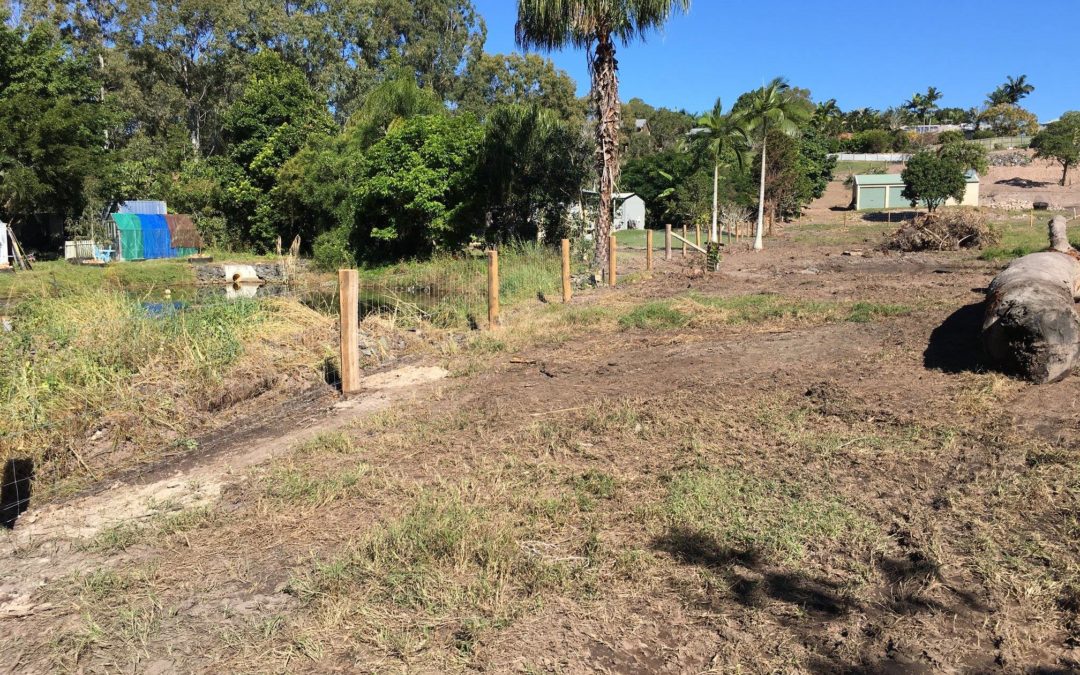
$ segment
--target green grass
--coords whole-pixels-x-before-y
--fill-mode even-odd
[[[200,391],[220,380],[222,374],[243,352],[244,336],[274,316],[278,305],[249,300],[213,302],[157,318],[149,316],[140,304],[123,293],[98,290],[79,294],[29,299],[14,307],[11,332],[0,332],[0,407],[0,460],[14,456],[49,457],[49,465],[37,467],[39,479],[66,473],[65,469],[80,470],[69,453],[55,451],[83,439],[94,430],[106,427],[108,419],[130,413],[145,421],[159,415],[172,426],[180,422],[168,399],[171,393]],[[140,377],[153,384],[136,391],[128,388]],[[124,434],[133,434],[137,430],[128,427]]]
[[[848,174],[858,174],[899,172],[899,165],[886,162],[848,161],[838,161],[834,170],[834,175],[840,177],[846,176]]]
[[[0,300],[56,296],[60,294],[108,289],[152,292],[166,288],[195,285],[195,277],[191,265],[184,260],[151,260],[135,263],[115,263],[103,268],[75,265],[62,261],[51,261],[36,263],[32,271],[21,271],[10,274],[0,274]]]
[[[410,501],[401,516],[370,529],[361,541],[328,558],[314,561],[310,567],[293,575],[288,591],[310,603],[340,604],[342,599],[363,616],[374,608],[429,617],[429,621],[461,621],[463,617],[486,624],[510,621],[522,604],[548,585],[561,583],[564,573],[559,564],[550,564],[526,552],[519,542],[526,538],[515,523],[466,500],[460,494],[423,492]]]
[[[1000,245],[985,250],[979,255],[980,259],[990,261],[1004,261],[1047,249],[1048,245],[1047,223],[1055,214],[1051,212],[1045,212],[1035,215],[1034,225],[1027,215],[1009,219],[1000,226],[1002,235]],[[1074,233],[1072,239],[1073,246],[1080,246],[1080,236]]]
[[[458,328],[486,324],[488,271],[487,259],[481,251],[472,251],[456,255],[443,254],[421,261],[412,261],[361,270],[361,300],[369,310],[393,316],[406,325],[427,321],[441,327]],[[505,308],[543,297],[554,300],[561,292],[561,265],[558,250],[534,243],[501,246],[499,250],[500,304]]]
[[[871,526],[845,505],[837,501],[811,495],[805,487],[798,484],[758,477],[736,469],[716,469],[684,471],[672,479],[663,508],[664,517],[673,543],[708,548],[713,556],[757,556],[787,562],[799,561],[812,549],[823,549],[833,542],[843,540],[850,545],[870,536]]]
[[[690,322],[690,316],[673,307],[670,301],[655,301],[636,307],[619,318],[619,327],[626,329],[633,328],[647,330],[670,330],[684,327]]]
[[[671,330],[686,327],[705,327],[716,324],[725,325],[759,324],[772,321],[826,322],[841,321],[864,323],[881,318],[906,315],[913,311],[911,307],[904,305],[863,301],[854,303],[786,298],[775,294],[757,294],[723,297],[691,293],[679,298],[649,302],[633,308],[619,316],[619,326],[624,329]]]
[[[639,229],[637,230],[624,230],[616,233],[616,238],[617,244],[621,247],[627,247],[641,249],[645,249],[646,245],[646,230]],[[665,230],[661,229],[657,230],[653,230],[653,250],[665,250]],[[686,238],[690,241],[694,241],[694,231],[691,227]],[[677,249],[681,250],[682,243],[673,239],[673,249]],[[681,227],[673,230],[676,234],[682,235]]]

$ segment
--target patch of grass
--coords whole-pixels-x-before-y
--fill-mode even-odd
[[[440,327],[457,329],[473,327],[486,323],[487,291],[487,259],[480,251],[471,251],[456,255],[438,255],[428,259],[365,269],[361,271],[361,302],[371,311],[391,316],[404,325],[413,325],[424,320]],[[532,243],[522,243],[499,248],[500,304],[507,308],[540,298],[557,298],[561,290],[561,270],[560,255],[556,249]]]
[[[715,469],[685,471],[672,478],[664,508],[664,515],[671,539],[677,540],[689,537],[708,540],[716,555],[733,557],[758,556],[788,562],[798,561],[811,550],[822,549],[841,539],[851,544],[870,536],[871,526],[848,507],[838,502],[810,495],[804,486],[771,479],[762,478],[734,469]]]
[[[147,293],[168,288],[191,286],[195,285],[195,276],[191,265],[184,260],[171,259],[167,260],[151,260],[135,263],[115,263],[104,268],[74,265],[63,261],[48,261],[35,264],[32,271],[0,275],[0,299],[31,299],[37,297],[55,297],[66,294],[116,290]]]
[[[207,506],[200,506],[177,511],[157,513],[148,520],[141,522],[125,522],[102,529],[96,536],[87,543],[86,549],[102,553],[113,553],[126,550],[139,543],[150,543],[178,534],[183,534],[208,525],[217,517],[217,513]]]
[[[174,434],[184,432],[176,402],[196,407],[205,403],[207,392],[220,385],[226,373],[240,360],[248,346],[276,334],[294,333],[327,320],[296,303],[248,300],[214,301],[158,316],[150,315],[140,304],[121,292],[97,291],[50,298],[37,298],[20,303],[12,315],[13,331],[0,333],[0,395],[0,461],[15,456],[34,458],[40,488],[59,478],[81,474],[87,468],[71,454],[54,449],[77,446],[95,432],[115,423],[127,439],[154,423]]]
[[[263,493],[266,497],[286,504],[319,507],[336,500],[356,494],[364,477],[370,473],[370,467],[366,464],[358,464],[346,469],[335,470],[331,475],[325,475],[308,468],[291,465],[276,466],[263,479]]]
[[[868,323],[878,318],[898,316],[905,316],[911,313],[912,309],[906,305],[868,302],[856,302],[851,308],[847,317],[847,321],[858,323]]]
[[[567,562],[547,562],[542,550],[533,550],[521,543],[524,533],[516,522],[504,514],[472,504],[457,493],[419,493],[400,516],[375,527],[360,542],[291,576],[288,591],[311,605],[340,607],[343,603],[361,616],[382,615],[379,640],[391,654],[401,655],[414,651],[436,638],[421,627],[454,624],[468,629],[437,636],[448,647],[460,651],[475,643],[482,628],[505,625],[532,605],[532,599],[545,589],[562,585],[569,576]]]
[[[668,301],[654,301],[637,307],[622,315],[619,319],[619,326],[624,329],[661,330],[670,330],[684,327],[690,322],[690,317],[675,307]]]
[[[346,455],[356,452],[356,448],[351,438],[342,432],[323,432],[295,448],[296,455],[341,454]]]

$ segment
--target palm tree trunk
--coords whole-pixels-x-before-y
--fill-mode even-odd
[[[615,58],[615,46],[609,35],[599,37],[592,65],[593,96],[597,114],[597,144],[596,167],[600,178],[599,193],[599,210],[595,234],[593,268],[602,270],[608,255],[608,243],[612,228],[613,210],[613,191],[619,175],[619,133],[621,110],[618,93],[617,62]]]
[[[755,232],[754,250],[763,250],[763,237],[764,215],[766,163],[767,159],[767,128],[763,136],[761,171],[759,194],[759,200],[757,220]]]
[[[710,233],[710,243],[715,243],[719,241],[718,228],[718,170],[719,166],[717,161],[714,165],[713,190],[712,211],[712,221]]]

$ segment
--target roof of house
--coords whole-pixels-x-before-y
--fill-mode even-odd
[[[636,118],[635,121],[635,129],[640,130],[644,128],[648,125],[648,120],[644,118]]]
[[[900,174],[864,174],[854,176],[854,181],[857,186],[885,186],[904,185],[904,182]],[[968,183],[979,183],[979,178],[976,172],[972,170],[966,173],[966,179]]]

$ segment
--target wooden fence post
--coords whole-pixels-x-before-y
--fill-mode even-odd
[[[488,267],[488,317],[489,329],[497,326],[499,322],[499,274],[498,251],[494,249],[487,251]]]
[[[359,284],[358,271],[351,269],[341,269],[339,273],[340,335],[340,376],[342,393],[346,395],[356,393],[360,388],[359,349],[358,338],[359,308],[358,304]]]
[[[571,248],[569,239],[562,239],[562,291],[563,303],[570,303],[572,296],[570,257],[570,250]]]
[[[665,224],[665,260],[671,260],[672,254],[672,224]]]
[[[646,267],[647,271],[652,271],[653,267],[653,231],[650,229],[646,229]]]
[[[695,226],[695,243],[699,248],[701,245],[701,226],[698,222]]]
[[[613,233],[609,239],[609,267],[608,272],[609,282],[609,286],[613,287],[616,286],[617,274],[617,244],[615,235]]]
[[[682,257],[686,257],[688,253],[687,244],[687,239],[688,231],[685,222],[682,227],[682,236],[683,240],[682,245]]]

